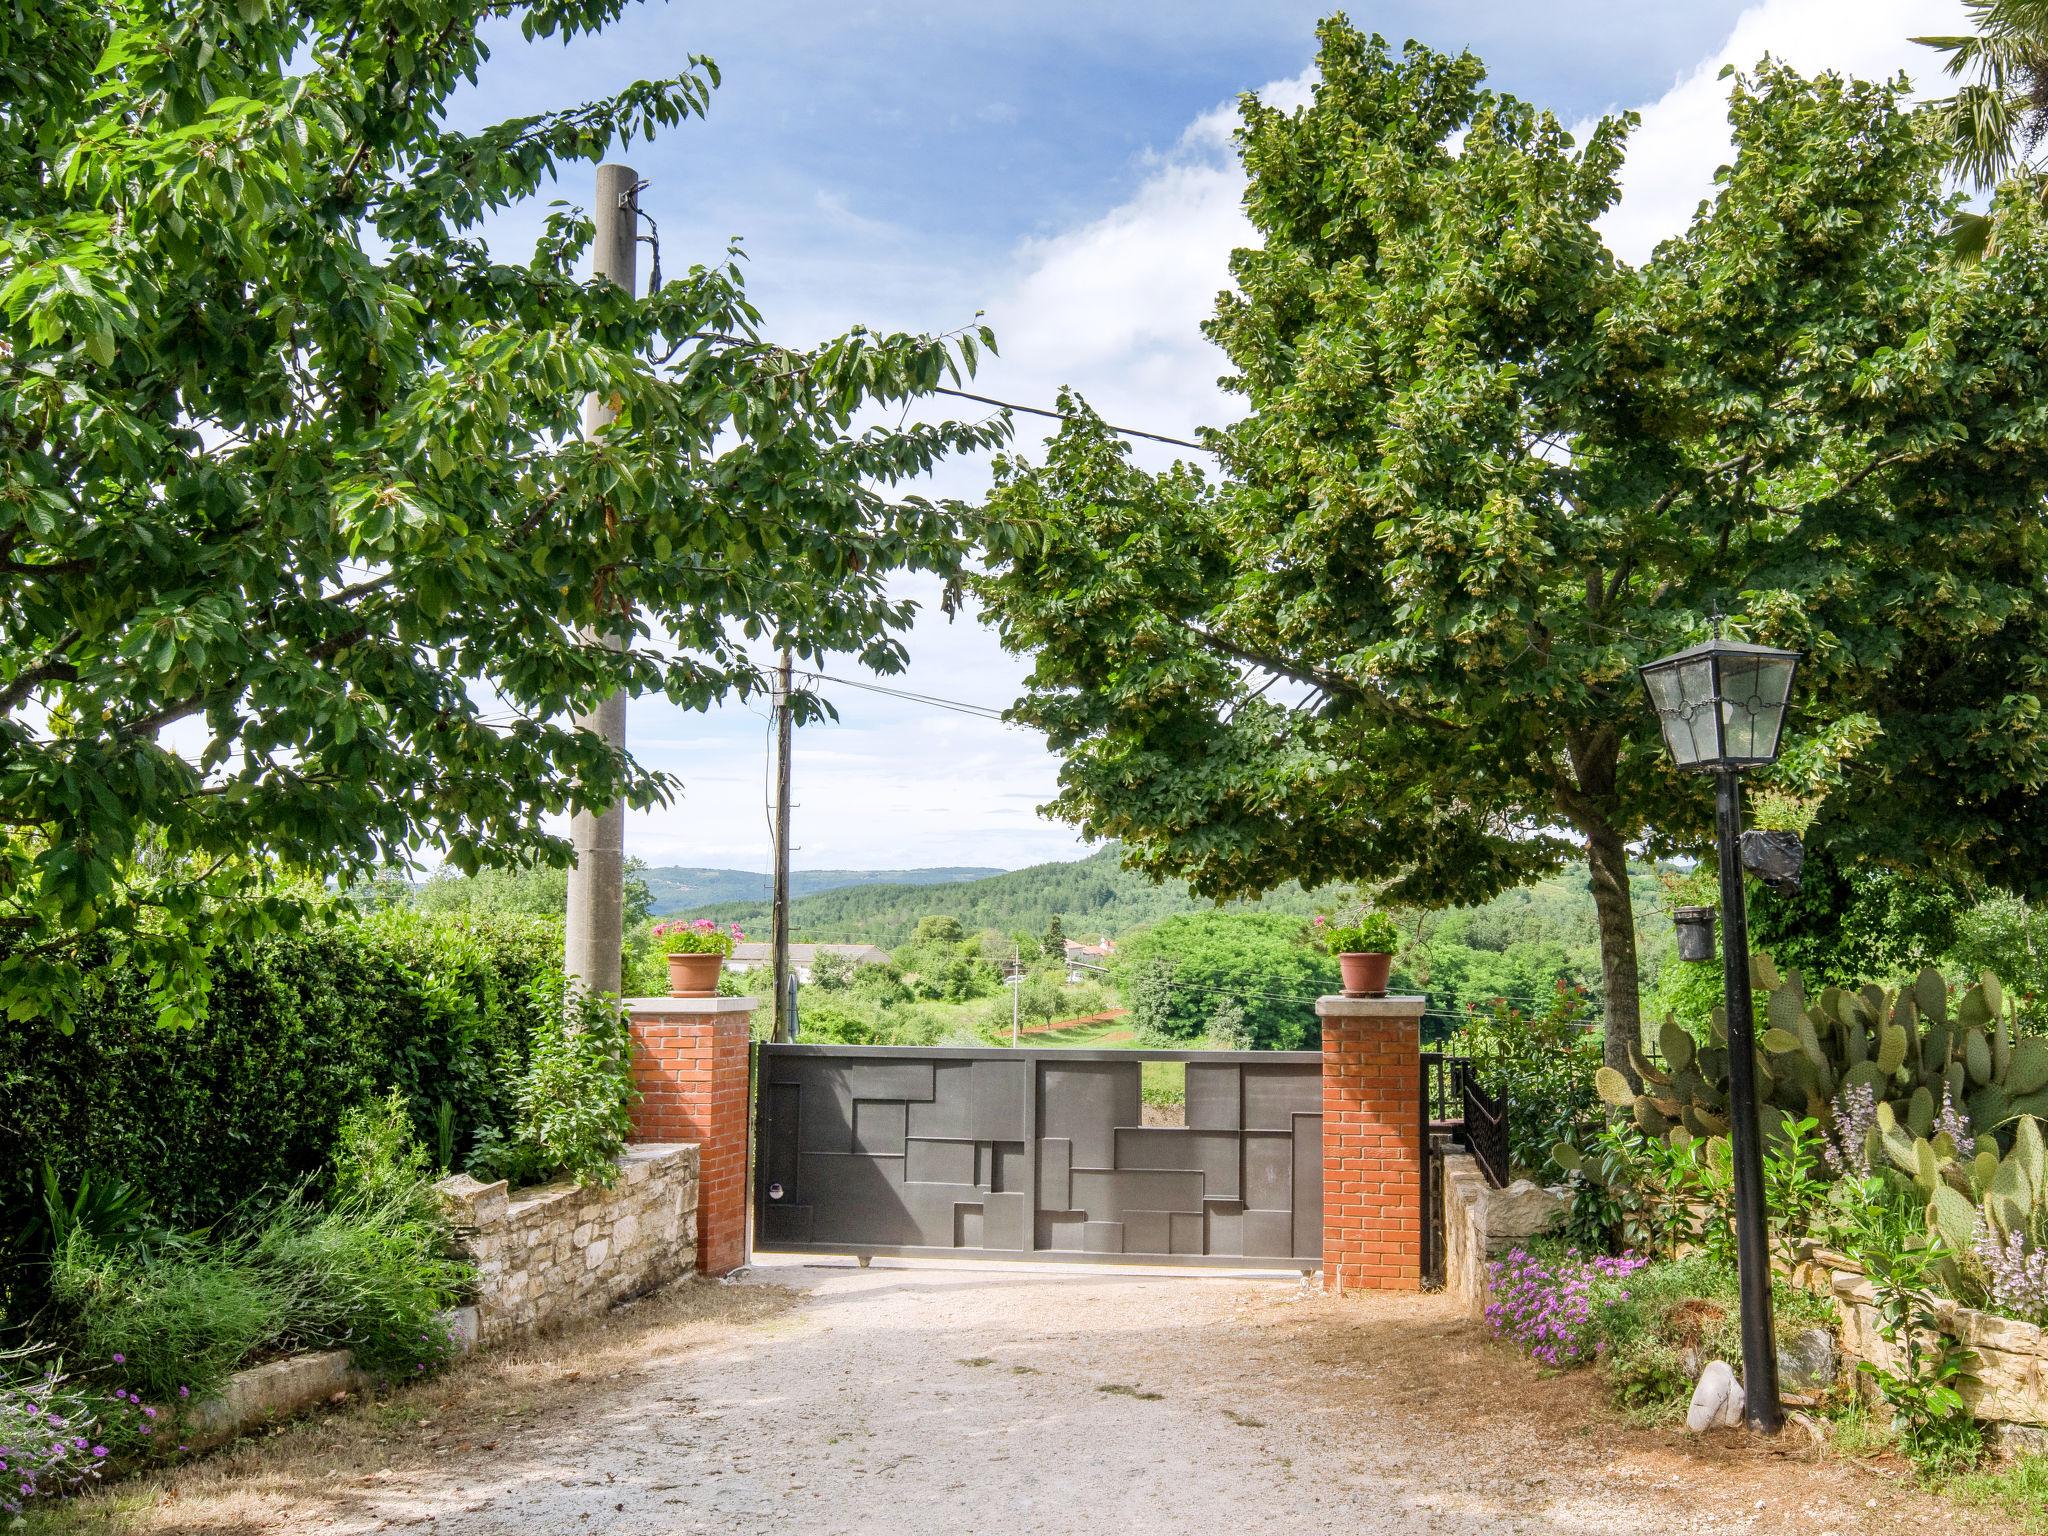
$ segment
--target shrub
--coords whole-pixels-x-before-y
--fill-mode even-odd
[[[560,964],[560,924],[520,917],[432,918],[397,911],[362,917],[338,905],[322,922],[218,953],[208,1016],[188,1028],[160,1028],[142,977],[125,967],[104,967],[90,978],[91,999],[70,1036],[42,1021],[0,1018],[0,1054],[10,1086],[0,1096],[0,1230],[19,1231],[42,1206],[28,1178],[48,1158],[66,1191],[86,1179],[133,1184],[164,1224],[182,1228],[212,1226],[259,1188],[288,1189],[323,1170],[345,1111],[394,1087],[402,1090],[415,1127],[426,1132],[446,1101],[458,1160],[484,1126],[510,1124],[534,1012],[530,983]]]
[[[0,1356],[0,1473],[0,1514],[19,1517],[30,1502],[75,1492],[98,1477],[107,1457],[123,1445],[152,1435],[157,1410],[123,1396],[113,1402],[82,1388],[38,1351],[33,1359],[23,1354]]]
[[[1121,942],[1118,953],[1119,985],[1141,1039],[1180,1043],[1201,1037],[1220,999],[1233,998],[1243,1007],[1245,1026],[1258,1049],[1295,1049],[1313,1041],[1316,1026],[1315,999],[1336,989],[1337,963],[1306,940],[1303,920],[1271,913],[1201,912],[1174,916]]]
[[[414,1375],[447,1361],[453,1344],[438,1314],[456,1303],[473,1272],[451,1256],[453,1234],[432,1183],[428,1158],[411,1131],[403,1100],[396,1092],[380,1103],[355,1110],[344,1122],[324,1206],[297,1191],[271,1211],[250,1245],[251,1265],[286,1302],[280,1334],[295,1347],[348,1348],[356,1365],[367,1371]]]
[[[630,1071],[630,1024],[615,1001],[567,991],[558,975],[535,984],[536,1016],[527,1065],[515,1088],[516,1118],[511,1136],[481,1141],[471,1169],[518,1183],[569,1175],[579,1183],[611,1184],[630,1130],[630,1107],[637,1096]]]
[[[252,1262],[243,1243],[183,1244],[108,1253],[79,1229],[50,1260],[50,1290],[55,1309],[79,1359],[117,1371],[120,1380],[151,1398],[168,1399],[185,1386],[198,1397],[215,1390],[246,1357],[282,1335],[288,1302]]]
[[[1602,1039],[1590,1026],[1591,1002],[1584,989],[1560,980],[1543,1009],[1528,1010],[1497,997],[1483,1010],[1475,1008],[1444,1045],[1448,1052],[1472,1057],[1485,1088],[1506,1098],[1510,1162],[1546,1184],[1560,1181],[1566,1173],[1553,1159],[1551,1149],[1560,1141],[1578,1145],[1598,1131],[1604,1120],[1592,1076],[1602,1062]]]

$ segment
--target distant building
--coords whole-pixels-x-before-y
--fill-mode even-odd
[[[793,943],[788,946],[791,969],[802,984],[809,984],[815,958],[823,952],[845,955],[856,966],[892,963],[889,953],[873,945],[846,943]],[[771,968],[773,963],[772,945],[764,942],[740,942],[735,945],[727,964],[729,970],[740,972]]]
[[[1112,964],[1115,953],[1115,944],[1105,934],[1097,943],[1091,944],[1084,941],[1069,939],[1065,941],[1064,954],[1069,984],[1074,984],[1100,975],[1100,970]]]

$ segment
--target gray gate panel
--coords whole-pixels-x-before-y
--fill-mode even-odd
[[[1308,1071],[1284,1067],[1244,1069],[1244,1130],[1292,1131],[1294,1116],[1299,1113],[1321,1113],[1321,1068]]]
[[[904,1103],[854,1100],[852,1152],[871,1155],[902,1155],[906,1152],[907,1107]]]
[[[1178,1128],[1155,1127],[1116,1129],[1114,1166],[1121,1169],[1146,1169],[1195,1171],[1203,1174],[1205,1197],[1212,1199],[1239,1199],[1239,1135],[1235,1132],[1186,1130]]]
[[[1126,1221],[1131,1211],[1201,1211],[1203,1198],[1202,1179],[1199,1173],[1143,1169],[1105,1170],[1075,1168],[1072,1175],[1074,1207],[1086,1210],[1093,1220]],[[1162,1248],[1136,1251],[1167,1252]]]
[[[1039,1135],[1071,1141],[1073,1167],[1105,1168],[1113,1165],[1114,1131],[1119,1126],[1142,1126],[1140,1061],[1042,1062],[1040,1073]]]
[[[1293,1200],[1293,1139],[1291,1135],[1247,1134],[1243,1142],[1244,1164],[1244,1204],[1252,1210],[1291,1211]]]
[[[760,1049],[756,1239],[762,1249],[996,1253],[1010,1256],[1123,1257],[1162,1261],[1313,1265],[1320,1249],[1320,1058],[1308,1053],[1079,1052],[768,1045]],[[1142,1062],[1153,1058],[1186,1064],[1186,1127],[1145,1126],[1141,1098]]]
[[[912,1102],[909,1107],[909,1134],[921,1137],[971,1139],[974,1135],[973,1062],[940,1060],[933,1063],[933,1095],[928,1102]]]
[[[1237,1131],[1242,1126],[1242,1084],[1244,1069],[1228,1064],[1219,1065],[1190,1063],[1185,1070],[1185,1124],[1189,1129]]]
[[[904,1177],[905,1183],[936,1183],[979,1188],[976,1142],[968,1141],[942,1141],[914,1137],[907,1140]]]

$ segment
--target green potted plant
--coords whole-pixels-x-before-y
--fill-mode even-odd
[[[1375,910],[1365,909],[1341,919],[1318,915],[1314,920],[1317,937],[1325,949],[1338,958],[1343,994],[1356,997],[1383,996],[1386,991],[1394,953],[1401,933],[1391,916]]]
[[[707,997],[716,995],[723,964],[736,942],[745,936],[736,922],[727,931],[708,918],[691,921],[677,919],[656,925],[651,933],[667,958],[671,995],[678,997]]]

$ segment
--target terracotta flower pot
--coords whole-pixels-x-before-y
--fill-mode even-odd
[[[1381,996],[1386,993],[1393,956],[1389,953],[1352,953],[1338,954],[1343,995],[1355,997]]]
[[[671,996],[679,997],[708,997],[716,995],[724,959],[722,954],[714,951],[703,953],[672,953],[667,956]]]

